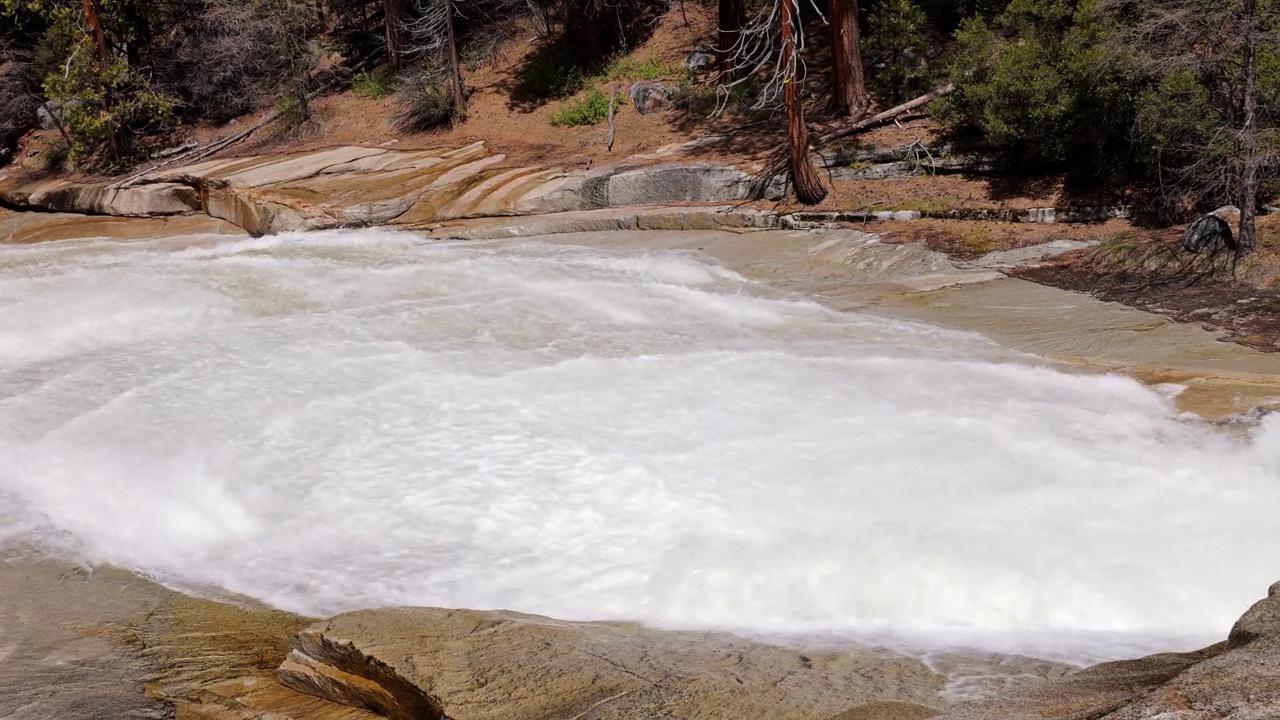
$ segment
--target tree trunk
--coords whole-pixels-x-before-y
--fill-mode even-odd
[[[1243,46],[1244,59],[1243,122],[1240,139],[1243,170],[1240,191],[1240,219],[1237,248],[1237,256],[1242,257],[1252,253],[1256,247],[1256,213],[1258,186],[1258,169],[1257,106],[1258,102],[1257,79],[1257,63],[1256,0],[1243,0],[1242,31],[1245,35]]]
[[[386,44],[389,64],[394,69],[401,69],[403,56],[407,44],[406,31],[404,25],[408,17],[407,0],[384,0],[384,17]]]
[[[458,47],[455,34],[453,0],[444,0],[444,7],[446,31],[446,40],[449,57],[453,104],[453,109],[456,116],[461,116],[465,114],[466,106],[466,98],[463,85],[461,66]]]
[[[104,69],[110,61],[108,46],[98,13],[97,0],[83,0],[82,4],[86,22],[89,26],[95,42],[98,62]],[[120,132],[116,130],[108,138],[108,154],[114,160],[119,160],[123,155],[123,145],[121,141]],[[108,87],[106,101],[110,102],[114,92]]]
[[[597,0],[580,0],[579,7],[579,14],[585,62],[589,68],[595,68],[600,64],[603,58],[599,34],[597,15]]]
[[[96,46],[98,59],[105,63],[108,59],[109,54],[104,32],[99,17],[96,0],[83,0],[83,10],[86,22],[88,24],[93,35]]]
[[[728,75],[733,71],[733,51],[745,21],[745,7],[744,0],[720,0],[719,4],[718,25],[719,31],[717,53],[720,70],[723,74]]]
[[[836,116],[860,118],[870,109],[870,98],[866,88],[864,69],[862,59],[857,0],[830,0],[830,17],[832,64],[830,109]]]
[[[795,48],[795,7],[792,0],[780,0],[782,6],[781,21],[781,51],[779,61],[785,73],[785,101],[787,112],[790,171],[793,186],[798,200],[805,205],[817,204],[825,198],[828,192],[814,165],[809,151],[808,134],[804,118],[802,100],[800,96],[798,65]]]

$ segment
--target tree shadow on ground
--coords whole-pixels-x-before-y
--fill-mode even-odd
[[[529,113],[551,102],[569,97],[591,84],[602,67],[592,66],[585,54],[585,45],[573,23],[565,22],[557,35],[540,39],[510,78],[496,85],[509,96],[508,109],[514,112]],[[596,21],[600,31],[601,66],[610,58],[642,46],[651,38],[666,10],[665,3],[642,0],[638,2],[608,4]]]

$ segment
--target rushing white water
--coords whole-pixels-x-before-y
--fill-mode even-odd
[[[830,312],[686,255],[616,253],[528,244],[425,243],[411,236],[363,231],[189,244],[60,243],[0,249],[0,535],[131,567],[176,583],[215,585],[316,615],[389,604],[509,608],[568,618],[627,618],[659,625],[902,639],[935,647],[953,643],[1098,656],[1216,640],[1280,572],[1280,545],[1273,539],[1280,507],[1280,427],[1265,423],[1250,441],[1232,440],[1179,417],[1161,396],[1120,377],[1071,375],[1030,366],[981,339],[923,326]]]

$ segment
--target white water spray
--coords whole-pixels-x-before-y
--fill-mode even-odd
[[[401,604],[514,609],[572,619],[633,619],[664,626],[901,639],[928,646],[953,644],[1097,657],[1145,649],[1184,648],[1223,637],[1231,622],[1280,575],[1275,519],[1280,511],[1280,428],[1265,423],[1248,442],[1226,438],[1178,417],[1166,399],[1125,378],[1066,374],[1030,366],[978,337],[839,312],[787,297],[687,255],[619,253],[528,244],[426,243],[408,235],[363,231],[174,245],[73,242],[0,249],[0,535],[136,569],[175,583],[217,585],[288,609],[321,615],[354,608]]]

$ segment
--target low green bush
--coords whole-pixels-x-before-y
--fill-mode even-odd
[[[603,121],[608,117],[610,106],[609,98],[600,87],[593,87],[581,97],[567,100],[561,103],[552,114],[550,120],[551,124],[555,126],[588,126],[597,124]],[[613,103],[615,111],[624,102],[620,93]]]
[[[692,76],[692,72],[677,64],[665,63],[659,60],[652,48],[644,57],[615,56],[606,67],[602,74],[604,80],[650,81],[660,79],[675,79],[679,82],[688,76]]]
[[[358,73],[352,80],[352,88],[355,93],[366,98],[377,100],[391,95],[396,89],[395,79],[384,72],[366,72]]]
[[[279,115],[279,121],[286,129],[295,130],[302,126],[309,118],[309,108],[304,98],[297,93],[290,93],[281,97],[276,104],[276,111]]]

